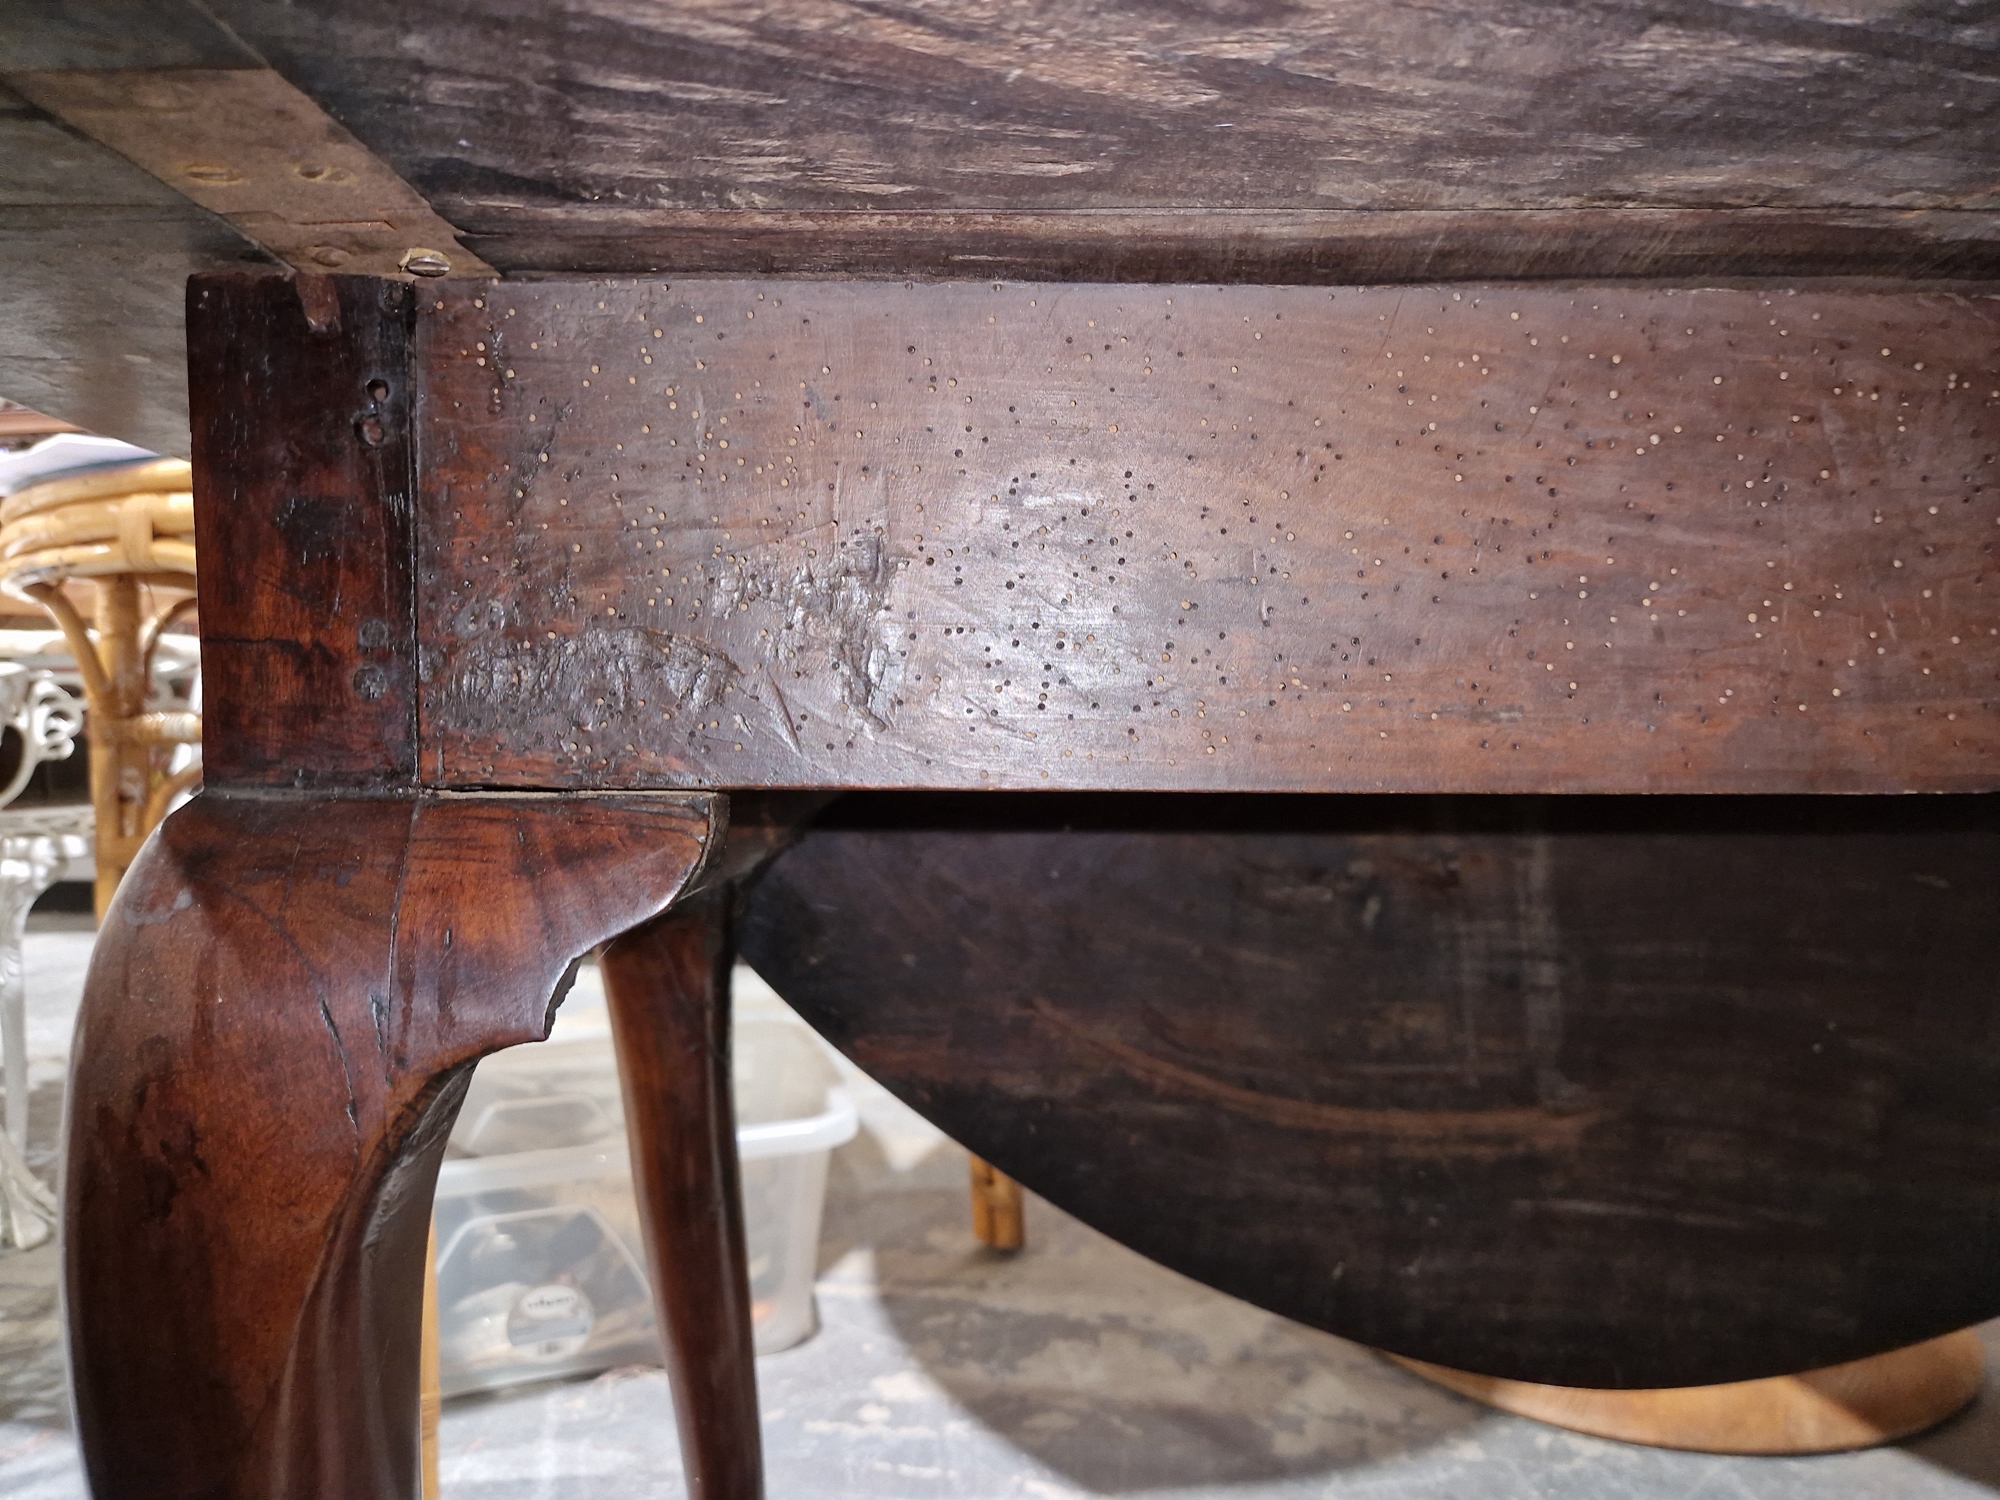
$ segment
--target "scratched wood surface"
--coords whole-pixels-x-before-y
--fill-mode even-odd
[[[1874,791],[1980,789],[1995,785],[2000,664],[1994,549],[2000,538],[2000,303],[1956,295],[1479,286],[1376,289],[758,282],[474,284],[420,292],[419,610],[423,776],[441,785],[1071,787],[1443,791]]]
[[[838,0],[709,0],[663,7],[469,0],[423,7],[368,0],[336,6],[217,0],[214,14],[395,167],[493,264],[510,271],[868,268],[893,274],[980,273],[979,258],[997,255],[1016,275],[1063,253],[1068,230],[1033,218],[1109,210],[1327,212],[1304,230],[1335,277],[1536,274],[1668,274],[1709,240],[1700,274],[1725,274],[1803,251],[1821,271],[1927,274],[1960,231],[1900,213],[1932,209],[1971,229],[1991,270],[2000,66],[1995,27],[1984,11],[1666,0],[1409,7],[1390,0],[1254,0],[1204,7],[1046,0],[973,6]],[[1086,227],[1088,275],[1198,280],[1265,261],[1264,227],[1202,216],[1190,233],[1142,223],[1120,251]],[[1596,243],[1562,218],[1514,233],[1451,213],[1675,211]],[[880,218],[849,233],[812,215],[898,216],[886,256],[872,243]],[[1441,266],[1436,257],[1492,239],[1499,263]],[[1017,231],[953,223],[951,214],[1020,215]],[[1760,207],[1795,211],[1790,227],[1732,214]],[[1839,232],[1852,214],[1874,215],[1872,239]]]
[[[2000,1313],[2000,1073],[1993,1041],[2000,991],[1986,950],[2000,889],[1997,799],[1597,799],[849,797],[779,859],[752,893],[738,931],[745,957],[827,1037],[969,1149],[1123,1243],[1211,1285],[1337,1334],[1462,1369],[1590,1387],[1702,1385],[1811,1368],[1909,1343]]]

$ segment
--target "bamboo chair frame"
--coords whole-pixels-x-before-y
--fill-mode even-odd
[[[201,743],[199,714],[150,708],[153,657],[163,631],[195,608],[195,563],[191,467],[183,460],[160,459],[31,485],[0,503],[0,590],[39,605],[61,629],[76,661],[89,712],[90,780],[96,823],[96,907],[101,916],[123,873],[175,797],[199,784],[200,761],[174,769],[174,751]]]

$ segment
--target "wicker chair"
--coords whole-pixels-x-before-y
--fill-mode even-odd
[[[200,717],[190,710],[154,707],[152,659],[162,632],[194,609],[195,557],[190,466],[182,460],[162,459],[56,479],[24,488],[0,504],[0,589],[41,606],[61,628],[75,656],[89,711],[90,781],[96,833],[96,906],[101,915],[127,866],[175,798],[199,782]]]

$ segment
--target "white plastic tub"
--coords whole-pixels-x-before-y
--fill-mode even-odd
[[[480,1064],[457,1123],[436,1191],[441,1387],[447,1395],[661,1359],[631,1179],[615,1060],[608,1033],[584,1027],[581,1034],[497,1053]],[[797,1022],[740,1021],[734,1031],[734,1077],[755,1343],[758,1354],[790,1347],[814,1331],[812,1292],[829,1153],[857,1133],[857,1113],[814,1037]]]

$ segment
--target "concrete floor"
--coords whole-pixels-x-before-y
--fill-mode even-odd
[[[1805,1460],[1720,1459],[1635,1448],[1571,1435],[1489,1411],[1428,1386],[1358,1347],[1257,1311],[1147,1263],[1044,1204],[1030,1202],[1028,1252],[1010,1259],[979,1250],[966,1227],[964,1156],[887,1096],[859,1081],[864,1131],[833,1160],[817,1297],[822,1330],[803,1345],[758,1361],[771,1494],[781,1500],[1060,1500],[1171,1495],[1186,1500],[1608,1500],[1941,1500],[2000,1492],[2000,1391],[1936,1432],[1901,1447]],[[443,1486],[449,1500],[671,1500],[682,1495],[665,1382],[658,1370],[626,1369],[590,1379],[450,1402],[443,1421]],[[75,1500],[85,1492],[64,1417],[52,1251],[0,1256],[0,1494],[12,1500]],[[46,1165],[55,1136],[62,1053],[89,937],[36,918],[29,946],[38,1165]],[[2000,1365],[2000,1324],[1985,1334]]]

